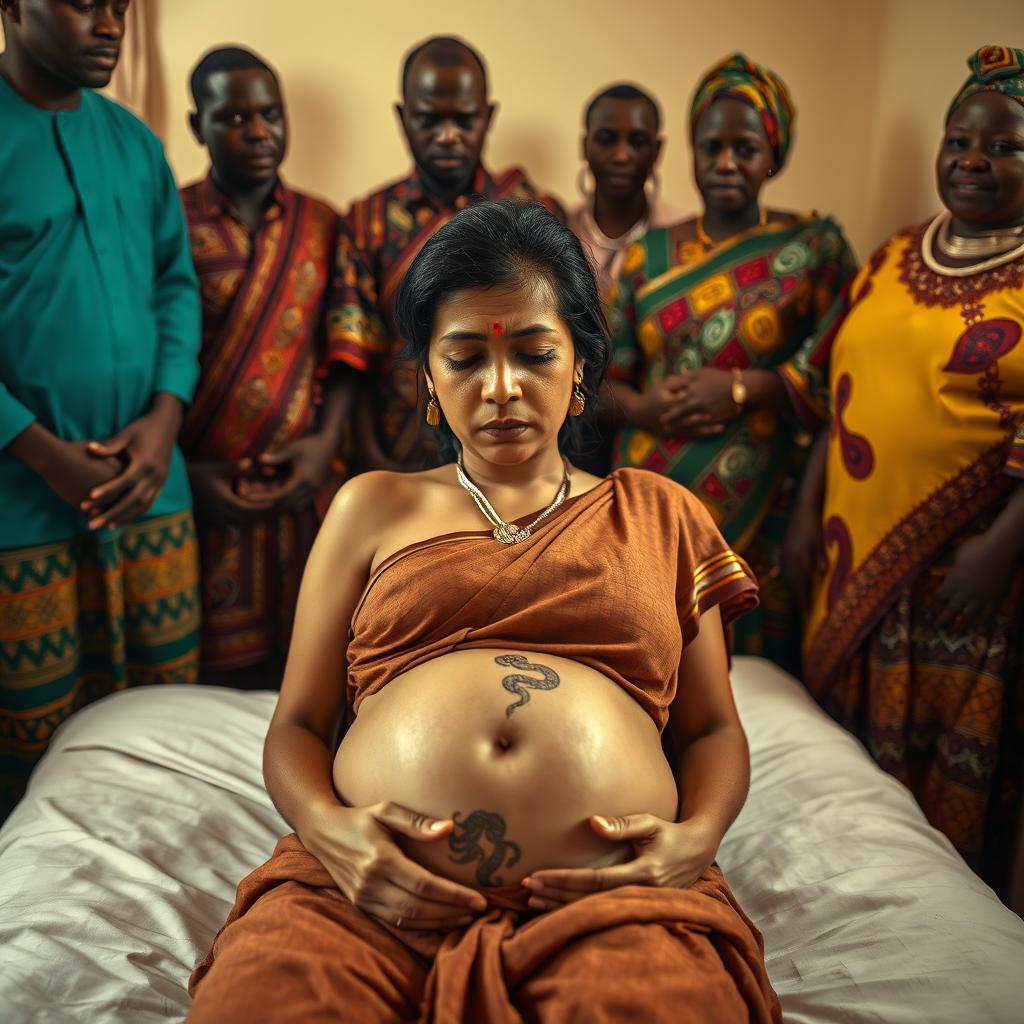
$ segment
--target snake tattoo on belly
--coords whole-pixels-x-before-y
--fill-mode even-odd
[[[502,878],[494,873],[504,867],[512,868],[521,858],[521,849],[519,845],[505,838],[506,823],[502,817],[496,813],[483,810],[475,810],[460,821],[460,811],[455,811],[452,816],[455,827],[449,837],[448,844],[453,852],[449,859],[454,863],[465,864],[478,861],[475,874],[477,882],[484,887],[495,887],[503,884]],[[491,853],[487,853],[481,840],[485,840],[491,845]]]
[[[559,675],[553,670],[543,665],[529,662],[524,656],[515,654],[506,654],[495,657],[495,661],[498,665],[542,674],[543,679],[539,680],[523,674],[511,674],[503,678],[502,685],[507,691],[519,697],[519,700],[506,707],[506,716],[510,716],[519,708],[530,702],[530,696],[526,688],[538,690],[552,690],[558,687],[560,683]]]

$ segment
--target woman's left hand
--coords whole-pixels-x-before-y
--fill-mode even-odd
[[[712,829],[691,821],[673,823],[649,814],[638,814],[622,817],[607,818],[595,815],[589,819],[590,826],[602,838],[632,843],[635,857],[626,863],[595,869],[548,869],[536,871],[522,882],[531,893],[528,905],[539,910],[551,910],[597,892],[629,885],[637,885],[666,888],[687,888],[700,878],[714,860],[721,837]]]
[[[88,444],[89,453],[99,458],[119,458],[125,468],[113,479],[92,490],[82,505],[82,509],[90,518],[88,525],[91,530],[112,529],[118,525],[133,521],[146,513],[159,496],[167,477],[175,440],[180,427],[182,406],[179,400],[169,395],[161,395],[150,412],[133,421],[115,435],[101,442],[93,441]]]
[[[661,429],[664,434],[670,436],[712,436],[722,432],[725,423],[737,416],[738,410],[732,398],[732,388],[733,378],[730,372],[712,367],[703,367],[683,373],[684,382],[678,390],[680,400],[674,407],[671,413],[661,417]]]
[[[1004,597],[1017,566],[1016,558],[1008,555],[987,533],[981,533],[962,542],[957,549],[947,574],[936,595],[933,610],[933,624],[938,628],[956,627],[981,618]]]

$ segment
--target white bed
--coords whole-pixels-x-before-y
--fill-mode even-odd
[[[163,687],[120,693],[81,712],[62,727],[32,780],[28,795],[0,832],[0,1018],[4,1023],[77,1021],[134,1024],[183,1019],[189,1005],[184,982],[229,909],[237,880],[267,857],[285,827],[263,791],[259,750],[275,696],[204,688]],[[1016,1024],[1024,1020],[1024,927],[963,864],[945,839],[927,825],[906,790],[876,769],[859,745],[819,711],[797,682],[759,659],[737,659],[733,674],[737,702],[750,739],[754,777],[747,805],[723,843],[719,859],[743,906],[765,934],[768,970],[790,1022]]]

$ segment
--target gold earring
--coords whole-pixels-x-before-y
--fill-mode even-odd
[[[433,391],[429,391],[429,398],[426,409],[426,421],[429,426],[436,427],[440,425],[440,407]]]
[[[582,378],[581,374],[574,382],[568,411],[570,416],[575,417],[579,416],[584,412],[586,401],[586,397],[581,388]]]

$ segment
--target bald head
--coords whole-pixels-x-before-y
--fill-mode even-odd
[[[470,190],[479,166],[486,137],[494,112],[494,105],[488,101],[486,72],[481,57],[465,43],[452,37],[433,37],[410,51],[403,68],[403,99],[395,108],[423,184],[427,189],[446,201],[452,201]]]
[[[487,70],[482,58],[470,45],[455,37],[445,36],[434,36],[420,43],[409,51],[403,63],[401,86],[403,100],[408,100],[410,79],[419,66],[426,64],[445,69],[467,68],[480,76],[485,99],[488,93]]]

